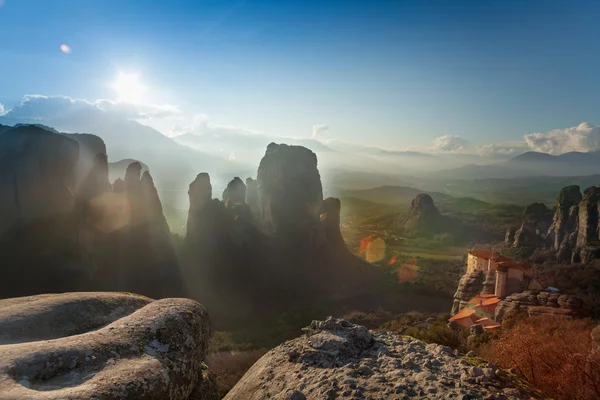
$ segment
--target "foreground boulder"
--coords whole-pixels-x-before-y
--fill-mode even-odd
[[[165,299],[154,301],[146,297],[123,293],[68,293],[52,295],[43,295],[0,300],[0,398],[7,400],[16,399],[158,399],[217,399],[216,387],[203,360],[207,350],[209,334],[209,322],[207,313],[199,303],[188,299]]]
[[[343,320],[330,318],[325,321],[314,321],[306,331],[306,335],[283,344],[263,356],[244,376],[225,398],[226,400],[271,398],[283,400],[322,399],[381,399],[404,398],[437,399],[523,399],[538,398],[533,390],[522,384],[517,385],[516,378],[491,364],[482,365],[482,361],[455,355],[450,348],[417,340],[388,332],[370,332],[366,328]]]

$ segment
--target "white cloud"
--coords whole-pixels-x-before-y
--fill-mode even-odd
[[[545,133],[532,133],[524,136],[525,141],[531,150],[557,155],[573,151],[587,152],[590,151],[600,150],[600,126],[592,125],[586,122],[582,122],[579,126],[563,129],[558,129]]]
[[[527,150],[523,142],[523,145],[514,145],[516,146],[497,144],[487,144],[481,145],[477,147],[477,155],[484,157],[504,157],[515,156],[522,153]]]
[[[112,115],[128,119],[161,119],[180,115],[181,111],[175,106],[171,105],[137,104],[133,104],[103,99],[92,101],[61,96],[26,95],[21,104],[8,111],[6,116],[18,119],[26,119],[43,120],[49,118],[53,118],[68,117],[74,113],[85,112],[104,112],[109,115]]]
[[[317,124],[312,126],[312,137],[314,138],[328,134],[330,129],[328,125],[322,124]]]
[[[468,145],[468,141],[460,136],[448,134],[434,139],[432,146],[430,150],[437,153],[460,153],[466,150]]]
[[[195,115],[191,124],[182,126],[178,125],[173,127],[167,131],[167,136],[174,137],[189,133],[197,135],[208,135],[217,138],[225,138],[232,135],[239,135],[246,136],[261,135],[261,132],[251,129],[243,127],[216,123],[211,121],[209,117],[203,114]]]
[[[0,116],[5,114],[5,110],[4,105],[0,103]]]

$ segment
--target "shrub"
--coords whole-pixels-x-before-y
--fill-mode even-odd
[[[499,338],[480,348],[479,355],[506,369],[511,368],[537,388],[556,399],[600,399],[600,353],[591,338],[590,333],[594,325],[590,320],[572,320],[553,317],[535,317],[518,321],[511,329],[503,331]]]
[[[210,354],[205,360],[207,365],[216,376],[217,384],[219,392],[221,398],[225,396],[242,377],[254,363],[266,353],[267,349],[260,349],[251,351],[239,352],[221,352]]]

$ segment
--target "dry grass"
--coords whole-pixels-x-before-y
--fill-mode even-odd
[[[254,350],[238,352],[219,352],[211,354],[204,360],[211,370],[217,377],[217,384],[221,398],[225,396],[231,389],[242,377],[252,365],[268,351],[267,349]]]

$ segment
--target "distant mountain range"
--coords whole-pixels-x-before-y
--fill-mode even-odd
[[[596,174],[600,173],[600,151],[586,152],[571,152],[558,155],[553,155],[537,152],[527,152],[506,161],[498,163],[486,165],[468,165],[440,172],[440,177],[459,179],[507,178],[529,177],[540,176],[579,176]]]

